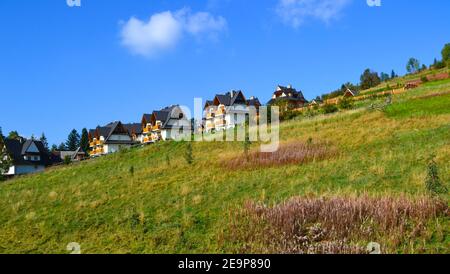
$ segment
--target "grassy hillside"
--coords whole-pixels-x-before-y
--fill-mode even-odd
[[[323,160],[315,160],[301,164],[289,164],[262,168],[228,169],[227,160],[243,155],[243,145],[239,143],[193,143],[195,163],[190,167],[183,158],[186,144],[171,142],[131,150],[69,166],[53,168],[42,174],[18,178],[0,185],[0,253],[67,253],[66,245],[71,242],[79,242],[84,253],[190,253],[235,252],[236,243],[226,241],[232,216],[249,200],[273,205],[295,196],[316,196],[339,197],[360,195],[397,197],[404,194],[411,198],[426,195],[425,181],[429,156],[435,154],[442,181],[448,184],[450,179],[450,81],[426,83],[419,88],[395,97],[385,112],[370,110],[360,103],[358,109],[325,116],[289,121],[281,124],[281,137],[283,144],[312,142],[317,144],[327,143],[337,152]],[[448,216],[433,220],[430,228],[411,242],[400,243],[394,252],[439,252],[450,253],[450,223]],[[251,149],[257,150],[255,143]]]

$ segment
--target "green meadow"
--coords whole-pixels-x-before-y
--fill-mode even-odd
[[[227,162],[234,157],[244,157],[243,143],[234,142],[193,142],[194,163],[190,165],[185,162],[186,143],[169,142],[122,151],[116,154],[71,165],[52,168],[44,173],[17,178],[0,184],[0,253],[68,253],[66,247],[69,242],[79,242],[83,253],[234,253],[238,244],[227,241],[234,215],[248,200],[273,205],[297,196],[336,197],[367,195],[375,197],[397,196],[419,197],[428,195],[425,183],[430,156],[435,155],[441,181],[450,185],[450,80],[426,83],[425,85],[393,98],[393,102],[383,111],[370,109],[368,105],[384,102],[379,99],[358,104],[355,109],[328,115],[320,115],[310,118],[298,118],[281,124],[280,135],[282,146],[294,143],[326,143],[337,152],[325,159],[299,164],[288,164],[269,167],[239,168],[227,169]],[[450,253],[450,223],[447,215],[434,218],[425,232],[410,240],[398,244],[393,253]],[[254,152],[260,147],[253,143],[250,148]],[[448,193],[440,198],[448,201]]]

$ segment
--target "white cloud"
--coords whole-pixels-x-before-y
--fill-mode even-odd
[[[169,49],[174,48],[185,34],[192,35],[197,37],[201,35],[214,35],[226,29],[227,23],[223,17],[215,17],[207,12],[202,12],[192,13],[189,9],[185,8],[174,12],[169,11],[153,14],[148,21],[142,21],[132,16],[122,27],[121,32],[121,40],[123,45],[129,49],[135,54],[151,57]]]
[[[314,19],[322,21],[328,23],[332,20],[336,19],[340,17],[343,10],[349,3],[350,5],[351,0],[279,0],[277,8],[277,12],[284,22],[296,28],[300,26],[308,19]]]

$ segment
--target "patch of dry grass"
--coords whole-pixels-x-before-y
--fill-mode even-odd
[[[402,244],[414,242],[422,234],[427,230],[427,224],[439,217],[448,217],[449,213],[447,203],[443,201],[426,197],[410,198],[403,196],[397,198],[389,197],[371,197],[365,195],[358,197],[333,197],[329,198],[303,197],[294,198],[273,207],[269,207],[263,204],[251,202],[246,203],[242,211],[234,215],[231,236],[232,240],[245,244],[237,247],[237,252],[251,253],[330,254],[366,253],[366,247],[369,242],[379,242],[382,247],[382,252],[387,253],[397,250]]]
[[[256,168],[273,167],[294,164],[304,164],[315,161],[319,161],[337,156],[337,150],[328,143],[302,143],[297,142],[281,145],[277,151],[272,153],[266,153],[258,151],[252,152],[245,156],[237,156],[224,162],[224,166],[230,170],[241,169]]]

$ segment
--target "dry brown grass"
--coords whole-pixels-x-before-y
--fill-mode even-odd
[[[328,143],[302,143],[297,142],[281,145],[277,151],[272,153],[264,153],[259,151],[251,152],[247,156],[243,155],[237,156],[224,161],[224,166],[229,169],[242,169],[266,167],[272,167],[293,164],[301,164],[328,159],[337,156],[337,150]]]
[[[234,215],[231,235],[232,241],[242,242],[246,244],[237,248],[237,252],[251,253],[318,254],[347,254],[366,253],[365,248],[369,242],[379,242],[382,246],[382,252],[387,253],[394,252],[402,245],[409,244],[420,238],[430,222],[438,217],[448,217],[448,204],[442,201],[425,197],[411,199],[403,196],[398,198],[386,197],[375,198],[364,195],[359,197],[305,198],[294,198],[273,207],[251,202],[246,203],[241,212]]]

